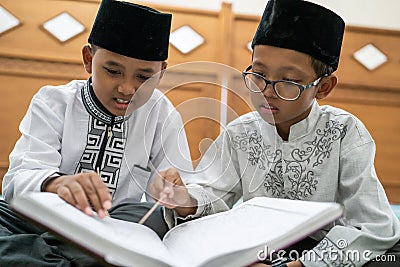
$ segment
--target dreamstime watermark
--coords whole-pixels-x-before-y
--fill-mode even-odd
[[[318,251],[314,250],[305,250],[301,252],[294,250],[269,250],[268,246],[266,246],[262,249],[257,252],[257,257],[259,261],[271,260],[277,258],[287,258],[292,261],[302,258],[306,261],[317,262],[321,261],[338,262],[343,262],[347,261],[356,262],[367,262],[371,261],[380,262],[395,262],[396,260],[395,255],[387,254],[378,255],[374,255],[372,251],[367,249],[362,251],[351,249],[345,249],[349,245],[345,239],[340,239],[336,241],[336,245],[330,246],[322,246],[318,245],[317,248]]]

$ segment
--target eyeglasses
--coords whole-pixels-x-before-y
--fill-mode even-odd
[[[273,87],[274,91],[278,97],[284,100],[293,101],[298,99],[303,91],[314,86],[318,85],[321,79],[329,75],[326,74],[320,77],[310,84],[304,85],[291,81],[282,80],[276,81],[272,81],[268,80],[264,77],[258,73],[250,72],[248,71],[252,68],[251,64],[242,74],[246,86],[251,92],[260,93],[264,92],[269,84]]]

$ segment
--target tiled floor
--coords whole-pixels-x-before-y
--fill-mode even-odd
[[[392,205],[392,208],[394,212],[397,216],[399,219],[400,221],[400,205],[398,204],[396,205]]]

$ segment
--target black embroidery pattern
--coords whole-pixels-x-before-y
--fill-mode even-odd
[[[314,172],[312,168],[321,165],[325,159],[329,158],[332,150],[332,146],[336,140],[342,139],[346,135],[347,127],[339,122],[331,120],[326,123],[324,129],[316,129],[316,135],[313,140],[304,142],[302,146],[291,151],[290,156],[288,159],[282,157],[282,150],[271,151],[272,145],[265,145],[262,140],[262,136],[255,130],[235,136],[232,141],[234,149],[247,153],[248,160],[252,166],[257,165],[259,169],[265,170],[269,168],[264,181],[264,186],[267,192],[277,197],[284,195],[289,198],[294,199],[306,199],[311,196],[317,188],[318,181],[314,176]],[[285,193],[283,175],[287,176],[290,184],[289,188]],[[282,161],[284,161],[286,167],[283,169]]]
[[[113,196],[118,184],[119,174],[125,148],[126,136],[124,135],[126,124],[124,123],[130,116],[122,116],[114,117],[106,112],[97,104],[90,91],[91,90],[90,86],[91,80],[89,79],[81,91],[82,100],[85,107],[89,114],[87,141],[85,149],[76,168],[75,173],[94,171],[100,156],[103,142],[106,142],[100,164],[100,173],[102,179],[109,189],[112,196]],[[112,126],[111,132],[111,136],[108,136],[107,126]]]
[[[108,139],[100,166],[101,177],[109,189],[111,194],[113,195],[117,187],[119,175],[120,167],[122,163],[125,145],[124,128],[125,123],[120,123],[118,124],[114,124],[112,130],[112,136]],[[94,171],[99,157],[101,145],[106,137],[107,139],[107,124],[96,118],[90,116],[89,120],[87,140],[87,144],[75,171],[75,173],[87,172]]]
[[[91,82],[90,78],[86,83],[81,92],[83,103],[87,111],[94,117],[107,124],[110,124],[112,120],[112,115],[108,114],[97,105],[90,92]],[[130,116],[116,116],[114,120],[115,123],[120,123],[127,120]]]
[[[357,256],[352,253],[347,253],[343,250],[347,244],[347,241],[343,239],[339,239],[336,244],[328,238],[326,237],[312,250],[311,254],[310,251],[307,256],[313,261],[323,261],[331,266],[336,267],[354,267],[355,265],[350,258],[352,256]],[[357,260],[356,258],[352,260]]]

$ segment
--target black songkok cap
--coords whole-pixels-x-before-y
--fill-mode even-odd
[[[88,39],[90,43],[116,53],[133,58],[151,61],[162,61],[168,59],[168,49],[172,14],[163,13],[148,7],[122,1],[108,0],[103,0],[98,11],[92,30]]]
[[[252,42],[252,48],[256,45],[267,45],[290,49],[305,53],[326,64],[332,67],[335,71],[338,66],[345,24],[342,18],[332,11],[316,4],[310,2],[298,0],[270,0],[265,9],[257,30]]]

